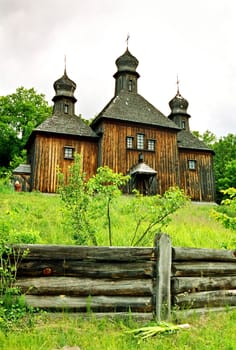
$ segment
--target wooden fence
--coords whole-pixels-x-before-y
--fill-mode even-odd
[[[26,295],[26,302],[31,306],[57,312],[61,311],[86,313],[91,311],[99,315],[126,315],[131,312],[134,317],[142,319],[151,319],[155,317],[159,320],[166,320],[170,318],[171,310],[200,310],[215,307],[236,306],[236,251],[224,250],[181,248],[172,247],[169,235],[162,234],[157,236],[154,247],[149,248],[139,247],[93,247],[50,245],[21,245],[14,248],[23,251],[29,248],[29,253],[21,262],[18,268],[16,283]]]

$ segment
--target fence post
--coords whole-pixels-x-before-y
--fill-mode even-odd
[[[167,321],[170,320],[171,304],[171,273],[172,255],[171,242],[170,237],[166,234],[158,234],[156,237],[155,242],[157,254],[157,259],[156,264],[157,272],[156,279],[157,277],[156,290],[156,318],[158,322],[165,320]]]

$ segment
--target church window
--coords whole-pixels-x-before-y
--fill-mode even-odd
[[[137,149],[144,149],[144,134],[137,134]]]
[[[188,166],[190,170],[196,170],[196,160],[188,160]]]
[[[64,111],[67,115],[69,112],[69,105],[68,104],[64,104]]]
[[[128,89],[131,93],[132,89],[132,80],[129,80],[128,85]]]
[[[130,137],[130,136],[126,138],[126,145],[128,149],[132,149],[133,147],[133,137]]]
[[[182,120],[182,126],[181,124],[182,129],[186,129],[186,124],[185,120]]]
[[[151,151],[155,151],[155,140],[151,139],[149,139],[148,142],[148,150]]]
[[[73,159],[74,152],[74,148],[73,148],[69,146],[65,146],[64,149],[64,158],[67,159]]]

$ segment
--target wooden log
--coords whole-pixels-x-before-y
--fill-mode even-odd
[[[165,234],[161,234],[156,237],[157,253],[158,258],[157,261],[157,265],[156,288],[156,317],[158,321],[165,320],[170,320],[171,300],[170,286],[171,270],[171,244],[170,237]]]
[[[55,259],[76,260],[86,260],[113,261],[132,261],[155,260],[155,248],[131,247],[120,247],[84,246],[78,246],[50,245],[41,245],[28,244],[24,245],[14,245],[15,249],[19,249],[23,251],[27,249],[30,251],[24,260],[42,260],[40,259],[49,260]]]
[[[185,261],[194,260],[215,261],[219,261],[217,262],[226,261],[235,261],[236,263],[236,250],[213,249],[199,248],[194,248],[176,247],[172,247],[172,253],[173,261]]]
[[[208,307],[231,306],[235,306],[236,304],[236,290],[219,290],[217,291],[209,291],[194,293],[182,293],[174,296],[173,300],[175,305],[177,305],[181,308],[195,308]]]
[[[185,318],[189,318],[190,316],[194,314],[205,315],[209,313],[216,312],[225,312],[226,310],[225,306],[221,307],[207,307],[201,308],[189,309],[177,310],[179,311],[174,310],[173,312],[175,319],[179,319],[179,317],[182,321]],[[229,310],[235,310],[236,308],[236,306],[230,306]]]
[[[122,319],[123,320],[132,320],[140,322],[151,321],[154,319],[153,314],[152,312],[98,312],[97,313],[91,312],[93,313],[83,312],[78,313],[72,312],[68,313],[62,312],[47,312],[46,315],[47,321],[51,321],[50,320],[54,321],[63,319],[64,320],[73,318],[74,319],[88,319],[93,318],[100,319],[104,318],[114,320],[114,319],[118,320]]]
[[[19,266],[17,272],[17,277],[30,276],[34,277],[41,276],[69,276],[102,278],[128,278],[132,279],[137,278],[153,278],[155,264],[151,261],[143,262],[115,262],[105,263],[89,261],[64,260],[57,259],[59,260],[32,260],[22,261]]]
[[[172,284],[171,282],[172,289],[171,287],[173,296],[174,295],[179,293],[186,292],[190,293],[191,292],[206,291],[224,289],[224,290],[229,289],[236,289],[236,276],[231,276],[233,277],[225,276],[217,277],[211,276],[213,277],[176,277],[172,278]]]
[[[196,276],[200,277],[217,276],[236,276],[236,263],[232,262],[211,262],[192,261],[188,262],[176,262],[172,263],[172,275],[175,276],[185,276],[192,277]]]
[[[121,311],[152,312],[153,310],[152,301],[152,297],[141,297],[103,296],[81,297],[69,297],[64,295],[56,296],[43,296],[25,295],[26,305],[38,308],[48,310],[60,311],[64,310],[69,312],[70,311],[84,311],[88,310],[100,312],[114,312],[116,311],[121,312]]]
[[[96,279],[65,277],[41,277],[37,278],[21,278],[16,281],[16,286],[21,288],[21,291],[33,295],[59,295],[61,294],[73,296],[104,295],[117,295],[142,296],[153,295],[153,286],[152,279],[146,280],[148,279],[142,280],[138,279],[134,280],[118,280]]]

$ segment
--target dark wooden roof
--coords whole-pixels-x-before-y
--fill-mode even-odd
[[[91,126],[93,127],[103,118],[113,119],[123,121],[132,122],[154,126],[158,126],[166,128],[170,128],[176,130],[180,130],[176,124],[170,120],[150,103],[144,98],[140,95],[136,93],[128,92],[122,90],[119,94],[113,98],[99,114],[92,123]]]
[[[53,115],[47,119],[37,127],[34,130],[34,132],[46,132],[60,134],[77,136],[92,137],[97,137],[96,133],[78,116],[72,115],[66,115],[60,114],[62,115]]]
[[[215,152],[207,146],[204,142],[200,140],[188,131],[184,130],[181,130],[177,135],[178,147],[181,148],[187,149],[198,150],[210,151],[213,153]]]
[[[22,174],[31,174],[31,168],[30,164],[20,164],[20,165],[16,167],[13,171],[13,174],[21,173]]]

